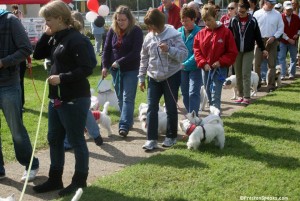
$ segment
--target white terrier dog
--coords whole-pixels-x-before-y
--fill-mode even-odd
[[[281,82],[281,65],[277,65],[275,68],[276,72],[275,70],[275,85],[276,87],[280,87],[282,83]],[[268,70],[266,77],[267,78],[268,78],[269,72]],[[268,86],[268,79],[266,79],[267,83]]]
[[[191,123],[188,119],[187,119],[180,121],[180,126],[183,131],[187,136],[188,134],[189,138],[187,144],[188,149],[198,149],[201,143],[209,143],[215,140],[215,145],[222,149],[224,148],[225,140],[225,138],[224,129],[222,125],[217,123],[218,124],[212,123],[207,123],[203,125],[197,126],[196,125]]]
[[[92,110],[92,113],[97,123],[98,124],[99,124],[105,128],[108,132],[108,136],[111,136],[112,132],[111,127],[111,120],[109,116],[108,115],[108,107],[110,103],[108,101],[104,104],[102,112],[98,110]]]
[[[236,75],[231,75],[230,77],[226,78],[225,82],[223,84],[223,89],[233,89],[233,93],[234,93],[233,97],[231,99],[233,100],[237,98],[237,94],[236,81]],[[251,74],[251,82],[250,87],[251,85],[252,91],[251,96],[256,96],[257,92],[257,88],[259,80],[258,74],[252,71]]]
[[[99,86],[97,89],[98,95],[97,97],[100,105],[102,106],[108,101],[110,102],[110,106],[114,107],[115,109],[119,111],[118,99],[116,93],[112,88],[112,85],[111,80],[102,80],[99,82]]]
[[[194,111],[190,113],[189,112],[186,116],[188,121],[189,120],[192,124],[198,125],[196,126],[207,124],[221,124],[223,127],[223,122],[219,115],[211,114],[207,116],[204,118],[197,117],[195,111]]]
[[[158,117],[158,132],[159,134],[163,134],[166,133],[167,127],[167,115],[162,106],[159,106]],[[147,132],[147,116],[148,104],[144,103],[141,103],[139,107],[139,120],[141,123],[141,129],[145,132]]]

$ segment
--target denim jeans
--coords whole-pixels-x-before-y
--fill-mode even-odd
[[[171,138],[177,138],[178,120],[178,113],[177,108],[178,94],[180,83],[181,75],[181,71],[179,71],[164,81],[158,82],[148,76],[148,101],[147,122],[148,126],[147,127],[147,140],[158,140],[158,120],[159,102],[163,94],[164,95],[167,117],[167,126],[166,137]]]
[[[84,173],[88,173],[89,158],[89,154],[87,146],[84,135],[84,131],[87,115],[90,105],[91,101],[89,97],[85,97],[81,98],[77,98],[71,102],[62,102],[61,106],[57,108],[53,108],[53,104],[50,100],[48,108],[48,140],[50,148],[50,152],[51,168],[57,170],[62,170],[65,162],[64,143],[65,135],[67,135],[69,141],[74,150],[75,158],[75,171]]]
[[[262,80],[266,81],[267,72],[268,70],[268,65],[267,67],[268,64],[267,59],[263,59],[261,65],[261,77],[260,75],[261,79]]]
[[[122,72],[118,69],[116,70],[111,70],[111,73],[113,77],[113,81],[115,90],[118,98],[118,102],[121,113],[119,124],[119,130],[123,130],[127,131],[133,126],[134,120],[134,109],[136,93],[137,90],[138,78],[137,76],[139,71],[137,70]]]
[[[280,50],[278,53],[278,59],[279,63],[282,67],[281,71],[281,75],[282,77],[286,75],[286,62],[287,52],[291,53],[290,54],[290,69],[289,76],[293,76],[294,77],[296,73],[297,52],[297,44],[293,45],[289,44],[287,44],[280,42]]]
[[[23,124],[21,116],[22,113],[21,88],[19,83],[11,86],[0,86],[0,107],[4,114],[7,123],[12,135],[14,147],[16,158],[18,162],[26,167],[26,171],[29,167],[29,164],[31,159],[32,151],[32,146],[26,129]],[[33,160],[31,169],[34,170],[39,168],[39,162],[37,158],[34,158]],[[0,148],[1,149],[0,160],[0,165],[4,166],[3,165],[2,145]]]
[[[95,51],[98,53],[100,53],[100,49],[102,44],[102,35],[104,34],[94,34],[95,42]]]
[[[85,124],[85,126],[89,134],[89,136],[93,138],[94,139],[95,139],[100,136],[100,129],[91,111],[89,110],[87,114],[86,126]],[[64,142],[64,147],[67,148],[72,148],[72,147],[69,142],[67,135],[66,136]]]
[[[198,70],[190,71],[181,71],[181,90],[183,98],[183,102],[186,109],[188,113],[190,113],[195,110],[196,114],[198,114],[200,103],[200,90],[202,83],[202,73],[201,69],[196,69]]]
[[[221,99],[222,87],[224,82],[227,75],[227,70],[229,70],[225,67],[220,67],[215,70],[213,69],[209,71],[206,71],[202,70],[202,74],[203,78],[204,86],[206,90],[210,106],[214,106],[220,110],[221,112]]]

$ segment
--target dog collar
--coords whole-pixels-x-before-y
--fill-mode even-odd
[[[101,115],[101,112],[97,110],[95,112],[93,109],[92,113],[95,119],[96,120],[100,119]]]
[[[203,139],[201,139],[201,142],[204,142],[206,139],[206,132],[203,126],[204,125],[200,125],[201,129],[202,127],[203,133]]]
[[[186,133],[187,136],[190,136],[193,131],[194,131],[197,126],[195,124],[191,124],[187,130]]]

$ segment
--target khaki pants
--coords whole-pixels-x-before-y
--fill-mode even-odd
[[[239,52],[234,64],[237,85],[238,95],[240,97],[250,98],[251,76],[252,63],[254,55],[254,52],[252,51],[248,52]]]
[[[271,44],[266,45],[266,40],[267,42],[268,38],[264,38],[263,41],[265,45],[267,52],[268,50],[269,55],[267,59],[268,63],[268,71],[267,73],[268,77],[266,78],[268,82],[268,86],[267,87],[268,89],[273,88],[275,88],[275,70],[277,55],[277,51],[278,41],[276,40]],[[254,59],[253,63],[255,72],[258,74],[260,82],[261,82],[261,73],[260,75],[261,67],[261,63],[263,59],[263,56],[261,51],[259,47],[256,44],[254,51]]]

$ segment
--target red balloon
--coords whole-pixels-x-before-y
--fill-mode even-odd
[[[94,11],[94,12],[98,13],[98,11],[99,5],[98,0],[87,0],[87,6],[90,11]]]

